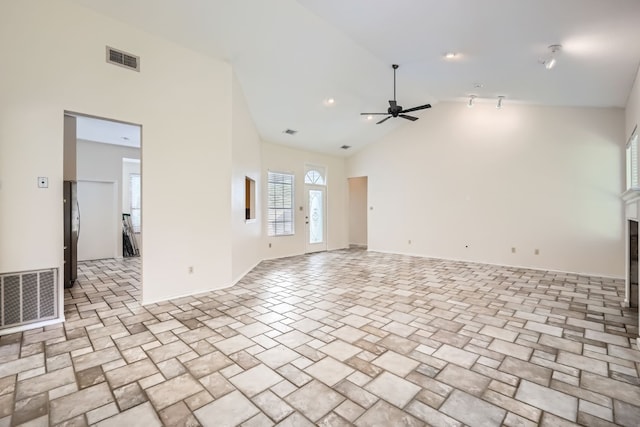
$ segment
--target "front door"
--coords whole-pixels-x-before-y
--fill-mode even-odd
[[[306,253],[325,251],[327,250],[326,235],[326,187],[313,185],[305,185],[305,203],[306,207],[305,218]]]

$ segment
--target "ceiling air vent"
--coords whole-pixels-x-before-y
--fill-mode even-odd
[[[136,71],[140,71],[140,57],[106,46],[106,61],[109,63],[127,68]]]
[[[298,131],[291,129],[287,129],[282,132],[289,135],[295,135]]]

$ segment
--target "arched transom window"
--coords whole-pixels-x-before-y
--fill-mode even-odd
[[[323,168],[315,167],[308,167],[305,176],[305,184],[320,185],[326,185]]]

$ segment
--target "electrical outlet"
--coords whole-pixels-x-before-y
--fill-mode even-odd
[[[194,268],[193,266],[189,266],[188,268],[188,272],[189,274],[193,274],[194,272]]]
[[[535,249],[534,253],[535,255],[539,255],[540,251],[539,249]]]
[[[511,250],[512,253],[516,253],[516,248],[514,247],[512,247]]]
[[[412,241],[410,240],[408,240],[408,244],[411,245],[412,243]]]
[[[268,246],[270,249],[272,247],[272,243],[269,243]]]
[[[38,182],[38,188],[48,188],[48,177],[39,177],[37,178]]]

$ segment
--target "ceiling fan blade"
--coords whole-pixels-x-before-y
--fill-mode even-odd
[[[389,103],[391,108],[395,108],[397,105],[397,104],[396,100],[389,100]]]
[[[414,121],[419,119],[416,117],[411,116],[403,114],[400,114],[399,116],[408,120]]]
[[[426,104],[424,105],[407,109],[406,109],[400,112],[403,113],[405,113],[415,111],[424,109],[431,108],[431,106],[430,104]]]
[[[384,122],[392,117],[390,114],[389,116],[383,119],[376,123],[376,124],[380,124]]]
[[[360,115],[387,115],[390,113],[360,113]]]

